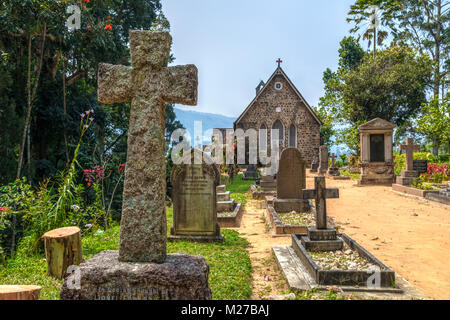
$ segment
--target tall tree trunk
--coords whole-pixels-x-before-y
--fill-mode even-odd
[[[31,48],[32,34],[29,35],[28,48],[28,73],[27,77],[28,95],[28,108],[24,128],[23,133],[22,140],[19,153],[19,160],[17,172],[16,179],[20,179],[22,166],[23,162],[24,152],[28,129],[30,124],[31,115],[32,103],[36,95],[37,89],[42,68],[43,59],[45,43],[46,33],[46,22],[44,22],[42,41],[42,44],[40,54],[40,61],[38,67],[32,94],[31,92]],[[13,216],[12,227],[11,250],[12,254],[15,250],[16,244],[16,234],[17,218],[15,214]]]
[[[39,64],[32,93],[30,95],[31,83],[31,34],[29,38],[29,42],[28,69],[28,108],[24,128],[20,150],[19,155],[19,160],[17,173],[16,178],[20,180],[21,170],[22,168],[24,151],[26,139],[28,127],[30,123],[31,117],[32,102],[36,96],[40,75],[42,68],[44,51],[46,35],[46,23],[44,23],[42,41]]]

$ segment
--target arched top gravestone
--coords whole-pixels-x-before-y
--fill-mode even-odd
[[[282,151],[280,158],[278,174],[277,175],[277,199],[302,199],[302,189],[305,189],[306,185],[306,165],[304,160],[302,159],[300,151],[296,148],[287,148]]]
[[[216,196],[216,188],[220,183],[220,173],[217,168],[208,155],[199,150],[193,149],[181,158],[180,164],[174,166],[171,173],[173,209],[173,216],[174,222],[171,232],[170,239],[183,238],[191,238],[194,240],[219,240],[222,238],[217,221]],[[195,161],[198,156],[202,156],[203,161]]]

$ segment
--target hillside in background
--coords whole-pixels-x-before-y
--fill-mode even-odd
[[[194,145],[193,137],[194,135],[194,121],[201,121],[202,125],[202,132],[204,136],[203,140],[203,144],[206,145],[211,143],[210,136],[205,136],[205,132],[209,129],[218,128],[233,128],[233,123],[236,119],[232,117],[229,117],[217,114],[199,112],[195,111],[179,109],[180,108],[174,108],[177,118],[183,125],[188,131],[191,136],[191,144]],[[333,145],[330,149],[329,153],[334,153],[338,155],[345,154],[349,154],[349,149],[343,144]],[[335,137],[333,136],[331,141],[335,141]]]
[[[223,115],[193,111],[174,108],[177,118],[183,125],[187,130],[191,136],[192,141],[193,140],[194,132],[194,121],[200,121],[202,125],[202,134],[205,135],[206,130],[217,128],[233,128],[233,123],[236,119],[232,117],[223,116]],[[212,137],[204,136],[203,144],[210,144]],[[192,146],[195,142],[191,141]]]

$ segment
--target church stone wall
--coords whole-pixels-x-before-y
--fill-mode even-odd
[[[245,114],[240,121],[236,123],[236,129],[241,128],[245,130],[252,128],[258,130],[264,124],[267,129],[268,140],[267,144],[270,149],[270,130],[277,119],[283,123],[284,129],[284,147],[288,147],[289,135],[289,128],[293,123],[297,129],[297,147],[300,151],[304,160],[310,165],[313,160],[318,160],[319,149],[321,141],[320,132],[320,125],[287,81],[282,74],[277,74],[272,80],[263,90],[257,101],[252,106]],[[274,84],[278,82],[282,83],[283,87],[281,90],[276,90]],[[279,112],[276,111],[280,107]]]

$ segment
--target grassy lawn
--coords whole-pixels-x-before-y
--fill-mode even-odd
[[[220,300],[249,299],[251,292],[250,286],[251,278],[251,263],[246,249],[247,241],[240,237],[236,231],[228,230],[221,230],[226,240],[221,243],[196,243],[181,241],[167,244],[168,253],[182,253],[203,255],[210,266],[209,283],[213,293],[213,299]],[[59,290],[63,282],[46,275],[46,266],[45,255],[41,254],[30,255],[26,251],[27,246],[24,242],[15,259],[10,260],[4,265],[0,265],[0,284],[7,284],[38,285],[42,287],[41,299],[50,300],[59,299]],[[104,250],[118,250],[120,226],[116,226],[108,230],[83,237],[83,255],[86,260]],[[167,209],[168,231],[172,224],[172,208]]]
[[[254,184],[254,180],[243,180],[242,178],[243,176],[239,174],[240,175],[236,175],[232,182],[228,184],[227,185],[226,187],[227,191],[230,191],[230,197],[235,200],[236,203],[241,203],[244,210],[247,199],[250,195],[250,185]]]

